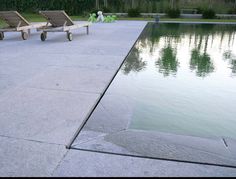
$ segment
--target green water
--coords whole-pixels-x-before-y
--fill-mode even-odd
[[[131,129],[148,130],[195,136],[206,137],[228,137],[236,139],[236,36],[236,25],[211,25],[171,24],[158,24],[149,23],[145,29],[127,58],[116,78],[113,82],[111,91],[120,95],[127,96],[127,99],[134,101],[132,116],[129,127]]]

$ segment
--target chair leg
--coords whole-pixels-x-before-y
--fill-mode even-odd
[[[86,26],[87,36],[89,33],[89,26]]]

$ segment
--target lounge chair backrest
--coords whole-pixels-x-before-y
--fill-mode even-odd
[[[66,11],[40,11],[39,13],[43,15],[53,27],[60,27],[65,25],[68,26],[74,25],[73,21],[71,19],[65,12]],[[66,21],[66,25],[65,23]]]
[[[30,25],[28,21],[21,16],[17,11],[0,11],[0,18],[6,22],[9,26],[14,28],[17,27],[27,26]]]

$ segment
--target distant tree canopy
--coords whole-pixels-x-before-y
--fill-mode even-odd
[[[73,15],[77,15],[82,14],[85,12],[90,12],[96,9],[103,9],[104,7],[108,9],[112,12],[127,12],[131,8],[139,8],[141,12],[160,12],[158,13],[164,12],[169,8],[202,8],[200,9],[208,8],[212,8],[218,13],[226,13],[233,8],[236,8],[236,0],[0,0],[0,10],[17,10],[21,12],[37,12],[40,10],[56,10],[61,9],[65,10],[68,14]]]
[[[16,10],[22,12],[37,12],[40,10],[64,10],[69,14],[71,15],[80,14],[86,10],[89,11],[95,7],[95,1],[93,0],[0,0],[0,10]]]

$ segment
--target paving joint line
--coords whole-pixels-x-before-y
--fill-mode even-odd
[[[68,149],[65,153],[65,155],[64,153],[62,157],[56,166],[52,171],[50,174],[50,176],[53,176],[58,167],[60,166],[63,160],[66,156],[68,154],[69,150]]]
[[[26,86],[21,87],[23,88],[36,89],[48,91],[52,91],[65,92],[81,93],[88,94],[96,94],[100,95],[102,93],[96,92],[88,92],[90,91],[85,92],[87,91],[73,90],[60,89],[48,88],[34,87]]]
[[[125,154],[117,153],[101,151],[91,150],[93,149],[87,149],[77,148],[71,147],[72,150],[76,150],[80,151],[91,152],[105,154],[110,155],[123,156],[136,158],[140,158],[154,160],[160,160],[174,162],[187,163],[192,164],[196,164],[212,166],[219,167],[231,168],[236,169],[236,166],[230,165],[217,164],[209,163],[200,162],[188,161],[179,160],[175,159],[171,159],[156,157],[141,156],[139,155]]]
[[[0,136],[0,137],[12,139],[18,140],[22,140],[26,141],[39,143],[52,145],[65,146],[65,144],[53,143],[52,142],[40,141],[32,139],[20,138],[11,136],[1,135]]]

